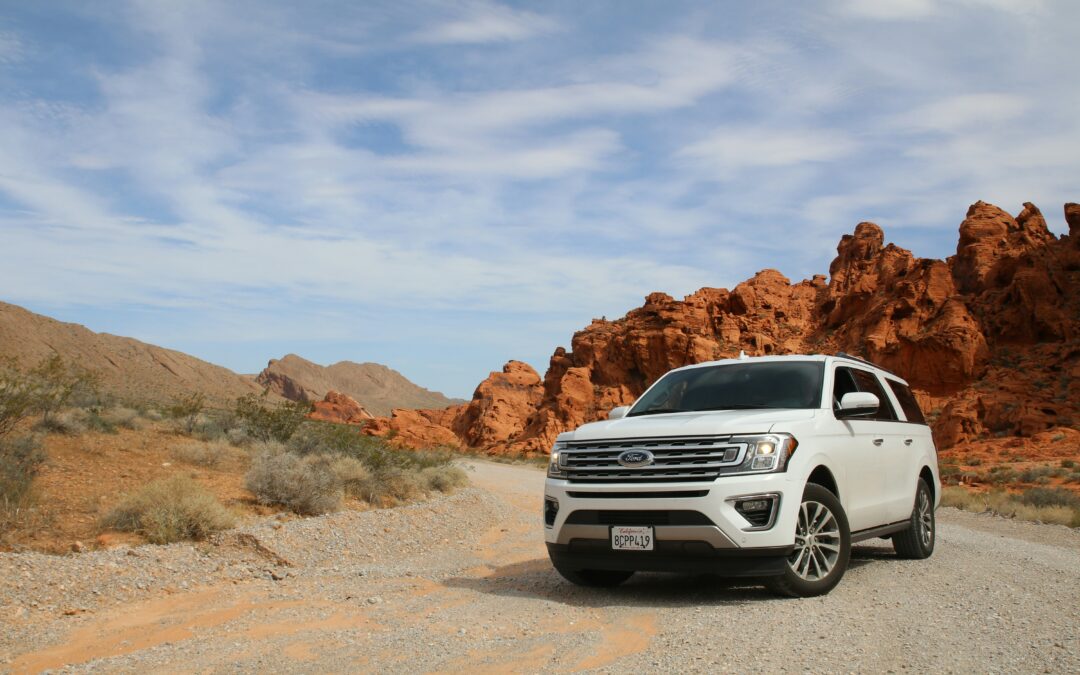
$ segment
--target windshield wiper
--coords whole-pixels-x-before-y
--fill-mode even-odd
[[[637,412],[633,412],[625,416],[629,417],[650,415],[682,412],[687,412],[686,410],[671,408],[658,408]]]

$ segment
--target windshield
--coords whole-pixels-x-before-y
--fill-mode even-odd
[[[695,368],[670,372],[659,380],[633,407],[627,416],[710,410],[775,408],[797,409],[818,408],[820,404],[824,362],[810,361],[775,361],[771,362],[744,363]]]

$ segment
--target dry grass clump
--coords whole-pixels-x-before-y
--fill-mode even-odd
[[[987,512],[1028,521],[1065,525],[1071,527],[1080,527],[1080,499],[1070,492],[1062,489],[1032,488],[1018,495],[999,490],[983,493],[979,493],[956,487],[945,487],[942,493],[942,505],[950,506],[977,513]]]
[[[171,451],[172,457],[177,461],[209,468],[216,468],[225,462],[238,456],[240,452],[225,441],[218,441],[206,442],[191,440],[174,445]]]
[[[121,406],[110,408],[93,407],[89,408],[71,408],[54,412],[37,423],[36,428],[41,431],[69,435],[79,435],[89,431],[96,431],[106,433],[116,433],[119,428],[136,430],[144,427],[144,419],[137,410]]]
[[[20,513],[28,506],[32,496],[33,480],[46,458],[40,446],[40,442],[34,435],[15,438],[0,438],[0,532],[7,530],[11,524],[19,520]]]
[[[112,426],[135,430],[141,429],[144,425],[143,420],[137,410],[125,407],[116,407],[104,411],[99,415],[107,424]]]
[[[78,435],[84,433],[87,429],[87,411],[80,409],[71,409],[55,413],[39,422],[36,426],[37,430],[53,433],[58,433],[68,435]]]
[[[193,539],[203,539],[212,533],[232,527],[235,521],[234,516],[207,490],[187,475],[178,474],[149,483],[126,497],[102,519],[102,527],[138,533],[152,543],[161,544]]]
[[[446,453],[409,451],[393,448],[380,439],[362,435],[354,428],[322,423],[309,423],[302,426],[284,443],[271,440],[256,443],[253,448],[255,459],[246,479],[247,488],[263,503],[281,505],[301,514],[325,513],[340,508],[346,496],[380,506],[390,505],[415,499],[432,492],[450,492],[469,483],[465,472],[452,464],[452,456]]]
[[[316,515],[340,509],[344,494],[343,484],[333,469],[333,459],[323,455],[300,456],[294,453],[266,450],[256,455],[251,468],[245,476],[245,485],[262,503],[282,505],[296,513],[304,515]]]

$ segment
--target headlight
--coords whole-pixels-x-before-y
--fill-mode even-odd
[[[777,472],[786,470],[788,461],[798,444],[795,438],[789,434],[766,434],[731,438],[733,442],[745,443],[748,447],[742,463],[723,472],[731,474]]]
[[[565,473],[560,462],[561,451],[566,448],[566,444],[562,442],[556,442],[552,448],[550,458],[547,475],[550,477],[560,478],[565,477]]]

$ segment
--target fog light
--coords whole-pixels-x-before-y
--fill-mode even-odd
[[[544,508],[544,519],[546,527],[553,527],[559,508],[559,503],[555,498],[549,497],[545,497]]]
[[[780,498],[779,494],[768,493],[764,494],[730,498],[726,500],[733,505],[736,512],[746,520],[749,526],[741,529],[745,531],[754,531],[767,530],[773,526],[777,515]]]
[[[740,502],[737,506],[738,510],[746,512],[762,511],[770,509],[771,503],[769,500],[761,499],[756,500],[752,500]]]

